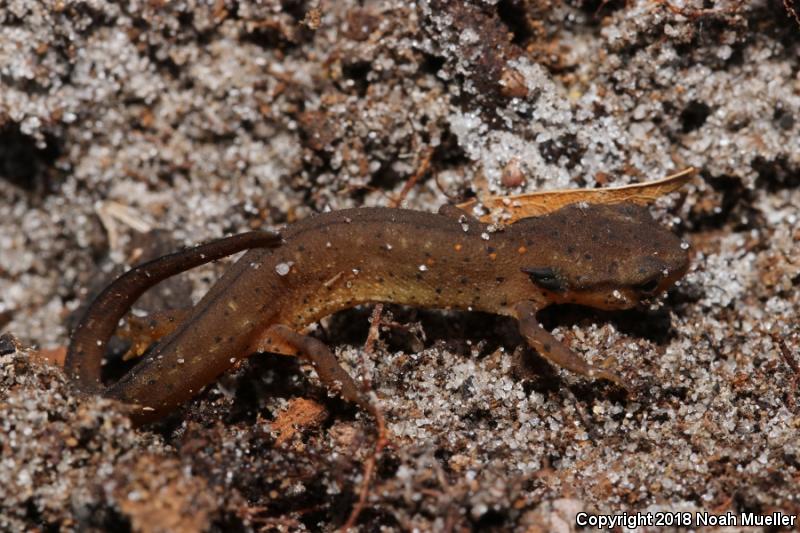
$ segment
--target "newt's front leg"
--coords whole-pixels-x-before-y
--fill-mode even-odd
[[[620,377],[616,374],[603,368],[591,365],[587,363],[548,332],[539,324],[536,315],[537,309],[531,301],[524,301],[517,304],[514,309],[519,323],[519,330],[530,346],[535,349],[538,353],[553,363],[568,370],[589,378],[595,379],[599,378],[611,381],[629,391],[633,389]]]
[[[268,328],[264,335],[266,339],[265,345],[276,346],[284,343],[295,349],[298,356],[306,359],[311,362],[321,381],[331,390],[337,392],[346,400],[356,404],[377,418],[375,407],[369,401],[349,374],[342,368],[332,352],[324,343],[312,337],[300,334],[285,325],[273,325]]]

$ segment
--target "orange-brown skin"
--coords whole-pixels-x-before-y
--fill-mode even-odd
[[[298,345],[287,346],[288,331],[300,332],[318,320],[337,311],[367,302],[389,302],[413,306],[482,311],[517,317],[530,344],[561,365],[588,376],[614,378],[576,360],[565,346],[552,346],[553,339],[535,321],[533,313],[550,304],[570,302],[605,309],[629,308],[667,288],[685,273],[689,259],[678,238],[656,223],[645,208],[624,204],[613,206],[568,206],[545,216],[522,220],[495,233],[471,217],[382,208],[363,208],[322,214],[291,225],[282,232],[280,243],[266,239],[265,247],[249,250],[233,265],[172,333],[161,340],[141,364],[104,392],[107,396],[138,405],[154,417],[170,412],[255,349],[295,354]],[[90,342],[92,329],[101,321],[117,323],[119,317],[92,316],[92,308],[74,334],[66,366],[83,390],[104,390],[99,381],[102,351]],[[98,346],[104,345],[108,337],[96,339]]]

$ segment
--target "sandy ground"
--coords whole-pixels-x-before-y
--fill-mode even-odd
[[[425,210],[484,191],[507,194],[551,188],[617,185],[652,179],[691,165],[701,170],[684,192],[659,201],[652,213],[693,245],[691,272],[651,311],[607,313],[569,306],[545,311],[543,322],[588,361],[615,366],[637,388],[634,395],[553,368],[520,345],[513,322],[491,316],[389,308],[373,353],[364,351],[371,309],[350,310],[327,321],[321,334],[353,374],[369,376],[387,421],[391,443],[381,456],[358,526],[364,531],[496,529],[571,531],[576,512],[694,511],[800,514],[800,327],[800,28],[781,1],[596,1],[518,0],[458,2],[342,1],[134,2],[9,0],[0,6],[0,329],[10,334],[0,340],[0,531],[171,531],[333,530],[347,521],[376,438],[371,418],[325,392],[310,369],[284,358],[262,354],[206,390],[190,406],[159,425],[133,430],[122,405],[75,396],[58,367],[41,361],[61,355],[79,307],[127,265],[186,245],[253,228],[273,228],[325,209],[390,204],[414,177],[404,206]],[[189,305],[203,294],[227,265],[223,261],[165,283],[136,305],[139,312]]]

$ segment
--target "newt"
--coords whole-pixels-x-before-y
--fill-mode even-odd
[[[262,351],[308,357],[324,384],[337,389],[344,398],[370,410],[370,404],[324,343],[304,333],[314,322],[337,311],[370,302],[386,302],[420,307],[482,311],[517,318],[523,339],[541,355],[555,364],[587,378],[609,380],[627,388],[624,380],[610,370],[588,364],[539,325],[535,313],[551,304],[574,303],[600,309],[627,309],[666,290],[688,270],[688,254],[680,239],[653,219],[645,206],[623,203],[611,205],[571,204],[543,216],[525,218],[499,231],[449,205],[436,214],[403,209],[359,208],[320,214],[290,225],[278,234],[258,231],[231,237],[163,257],[133,268],[115,281],[92,303],[72,335],[65,366],[68,374],[81,391],[99,394],[134,405],[133,419],[141,423],[167,415],[248,355]],[[100,381],[105,349],[121,318],[146,289],[176,273],[242,250],[248,250],[224,274],[196,306],[175,323],[142,360],[117,382],[107,386]]]

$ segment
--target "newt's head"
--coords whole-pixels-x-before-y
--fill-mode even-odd
[[[647,208],[631,204],[603,205],[587,205],[572,204],[547,215],[518,222],[514,228],[541,236],[550,253],[546,254],[548,264],[527,265],[521,269],[529,275],[531,282],[553,302],[564,303],[576,303],[602,309],[626,309],[665,290],[685,274],[688,267],[688,254],[680,239],[655,221],[650,215]]]

